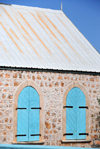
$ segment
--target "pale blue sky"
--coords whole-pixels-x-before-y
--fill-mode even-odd
[[[88,40],[96,49],[100,54],[100,0],[62,0],[63,5],[63,10],[64,12],[69,18],[73,23],[80,31]],[[60,9],[61,1],[61,0],[0,0],[0,3],[14,4],[30,6],[46,8],[56,9]]]

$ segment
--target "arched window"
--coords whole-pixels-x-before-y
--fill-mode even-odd
[[[37,91],[32,87],[30,86],[28,86],[24,88],[20,93],[18,97],[18,106],[16,110],[17,110],[17,135],[16,135],[18,143],[19,142],[30,141],[30,142],[33,141],[39,141],[40,131],[40,108],[41,110],[40,106],[39,95]]]
[[[71,140],[86,139],[86,135],[89,135],[86,132],[86,109],[88,109],[88,107],[86,105],[86,101],[85,96],[81,89],[77,87],[75,87],[71,89],[68,93],[66,97],[66,105],[64,105],[64,108],[66,108],[66,133],[64,134],[66,137],[66,139]]]

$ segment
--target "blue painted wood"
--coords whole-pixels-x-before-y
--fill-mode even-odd
[[[31,136],[31,134],[39,134],[40,132],[39,126],[40,120],[40,110],[38,109],[30,109],[36,107],[36,108],[40,107],[39,96],[38,92],[34,89],[35,88],[30,87],[30,104],[29,108],[30,106],[29,115],[29,141],[39,141],[39,136]]]
[[[23,109],[18,109],[17,116],[17,135],[27,135],[25,136],[17,136],[17,141],[20,141],[18,142],[23,141],[28,141],[28,107],[29,106],[28,103],[29,95],[28,97],[29,93],[29,87],[27,87],[23,89],[20,94],[18,98],[18,108],[27,108],[27,109],[23,110],[25,109],[21,110]]]
[[[40,110],[38,109],[30,109],[36,107],[40,107],[39,95],[35,89],[29,86],[30,87],[25,87],[21,92],[18,99],[18,108],[28,108],[26,109],[18,109],[18,113],[17,126],[17,135],[27,135],[25,136],[17,136],[17,141],[21,142],[24,141],[39,141],[39,136],[30,136],[33,134],[39,134],[39,123],[40,119],[39,114],[40,116]]]
[[[5,144],[0,144],[0,149],[83,149],[85,148],[77,147],[70,147],[68,146],[69,147],[59,146],[51,146],[37,145],[21,145],[17,144],[19,145]],[[86,148],[84,149],[88,149],[90,148]],[[96,148],[94,149],[98,149],[100,148]],[[91,149],[93,149],[92,147]]]
[[[86,136],[84,135],[79,135],[79,133],[86,133],[86,109],[80,109],[79,106],[86,106],[85,96],[83,92],[79,88],[75,87],[76,88],[72,88],[69,92],[66,98],[66,105],[69,106],[73,106],[73,108],[66,108],[66,133],[73,133],[73,135],[66,135],[66,139],[86,139]]]
[[[84,93],[78,88],[76,89],[77,97],[77,139],[86,139],[86,135],[79,135],[79,133],[86,133],[86,109],[84,108],[79,108],[79,106],[86,106],[86,101]]]
[[[71,133],[74,135],[66,135],[66,139],[76,139],[76,135],[77,125],[77,118],[75,104],[76,106],[75,96],[74,89],[75,88],[71,89],[67,96],[67,97],[66,101],[67,99],[66,104],[68,106],[73,106],[73,108],[66,108],[66,133]]]

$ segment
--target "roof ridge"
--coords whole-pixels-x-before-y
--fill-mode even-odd
[[[61,13],[62,11],[61,10],[57,10],[48,8],[44,8],[36,7],[28,6],[20,5],[12,4],[8,5],[10,4],[5,4],[1,3],[0,5],[6,5],[6,7],[11,7],[11,6],[19,9],[23,9],[26,10],[30,8],[30,10],[37,10],[49,12],[54,13]]]

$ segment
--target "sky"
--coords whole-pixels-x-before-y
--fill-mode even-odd
[[[58,11],[61,7],[61,1],[62,1],[63,9],[63,11],[66,15],[78,29],[87,39],[98,52],[100,53],[100,0],[4,0],[0,0],[0,3],[13,4],[29,6],[39,7],[43,8],[58,9]]]

